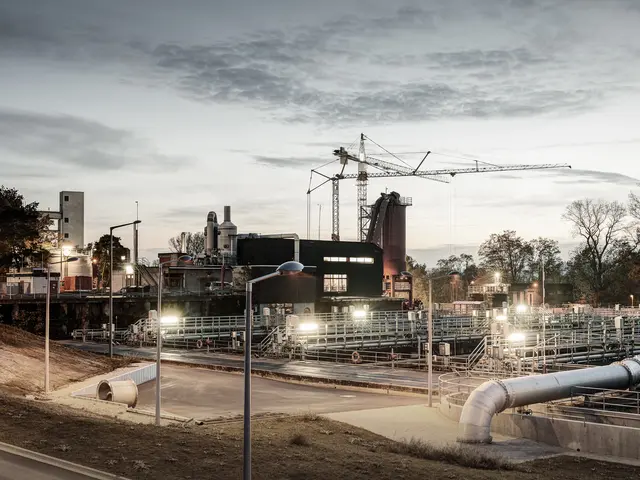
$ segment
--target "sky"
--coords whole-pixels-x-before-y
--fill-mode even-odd
[[[640,2],[633,0],[453,0],[446,1],[328,0],[319,3],[306,0],[109,0],[0,0],[0,184],[18,188],[28,200],[55,209],[61,189],[85,191],[86,241],[95,240],[112,226],[134,220],[139,201],[141,252],[150,259],[168,248],[168,238],[183,231],[202,231],[209,210],[222,215],[224,205],[231,205],[232,219],[241,233],[307,233],[307,194],[311,169],[335,160],[332,150],[353,145],[356,155],[361,132],[401,160],[394,158],[372,142],[365,143],[368,155],[416,167],[427,150],[432,152],[420,169],[466,168],[476,159],[492,164],[570,164],[572,169],[457,175],[447,185],[422,178],[378,178],[369,183],[369,202],[388,189],[413,199],[407,211],[408,252],[428,264],[447,254],[472,253],[490,234],[510,229],[527,239],[543,236],[558,240],[566,253],[576,242],[561,215],[569,202],[587,197],[626,202],[629,191],[639,191],[640,167]],[[327,185],[311,193],[311,237],[331,238],[331,187]],[[341,238],[356,239],[356,188],[353,180],[341,182]],[[339,172],[334,162],[319,170],[329,176]],[[130,244],[130,232],[122,233],[123,241]]]

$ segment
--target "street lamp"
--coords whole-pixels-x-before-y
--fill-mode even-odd
[[[244,349],[244,429],[243,472],[243,480],[251,480],[251,353],[252,331],[252,295],[253,285],[262,281],[281,275],[288,275],[301,273],[304,268],[303,264],[295,261],[289,261],[280,265],[275,272],[247,281],[246,286],[245,334]]]
[[[445,278],[459,277],[460,273],[456,271],[452,271],[445,275],[433,278],[429,278],[429,299],[428,322],[428,346],[429,350],[428,361],[428,406],[433,407],[432,397],[433,379],[433,354],[432,350],[433,342],[433,315],[432,292],[432,281]]]
[[[189,261],[193,258],[187,254],[174,259],[159,263],[158,268],[158,284],[157,317],[157,324],[156,341],[157,345],[156,360],[156,398],[155,421],[156,426],[160,426],[161,422],[161,354],[162,342],[161,323],[173,323],[177,322],[177,318],[173,317],[162,318],[162,301],[163,267],[165,265],[180,261]]]
[[[119,228],[132,225],[136,225],[142,222],[139,220],[135,221],[110,227],[110,250],[109,291],[109,357],[113,359],[113,231]]]
[[[77,261],[79,257],[71,257],[66,259],[67,260],[62,259],[58,262],[48,263],[47,274],[47,282],[45,322],[45,375],[44,382],[45,394],[49,393],[50,376],[49,365],[49,349],[50,327],[50,303],[51,285],[50,281],[51,265],[61,265],[65,263]]]

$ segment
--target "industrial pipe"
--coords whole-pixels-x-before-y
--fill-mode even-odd
[[[265,238],[275,238],[294,239],[294,261],[299,262],[300,260],[299,256],[300,252],[300,240],[298,235],[294,233],[289,233],[287,234],[276,234],[260,235],[260,237]]]
[[[96,395],[99,400],[108,401],[125,404],[129,407],[133,408],[136,406],[138,399],[138,391],[136,383],[130,379],[119,381],[102,380],[97,387]]]
[[[509,408],[519,407],[571,397],[571,390],[575,387],[585,387],[604,390],[609,389],[625,390],[640,383],[640,355],[606,366],[570,371],[498,380],[487,381],[474,390],[464,404],[460,418],[458,442],[467,443],[491,443],[490,427],[493,416]]]

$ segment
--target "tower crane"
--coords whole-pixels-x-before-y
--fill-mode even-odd
[[[344,147],[334,150],[333,154],[337,159],[341,166],[340,172],[331,176],[325,174],[315,169],[311,169],[311,176],[307,196],[307,237],[310,238],[310,194],[327,183],[332,182],[332,240],[340,241],[339,188],[339,180],[356,179],[357,197],[358,241],[366,241],[370,217],[367,193],[369,178],[410,177],[417,177],[444,183],[449,183],[449,178],[461,174],[538,170],[564,168],[571,168],[570,164],[518,164],[500,165],[488,164],[474,159],[475,165],[467,168],[451,169],[419,170],[423,163],[432,152],[428,150],[416,168],[404,166],[366,155],[364,142],[367,137],[361,133],[358,157],[352,154]],[[345,169],[349,161],[358,163],[358,173],[345,173]],[[325,179],[312,188],[313,174],[315,174]],[[378,170],[374,172],[368,171],[368,165]]]

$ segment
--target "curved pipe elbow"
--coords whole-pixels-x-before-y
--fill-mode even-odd
[[[507,407],[508,401],[508,392],[504,385],[499,381],[492,380],[484,383],[474,390],[467,399],[463,407],[459,423],[459,431],[457,441],[464,443],[491,443],[492,439],[490,432],[491,422],[494,415],[501,412]]]

